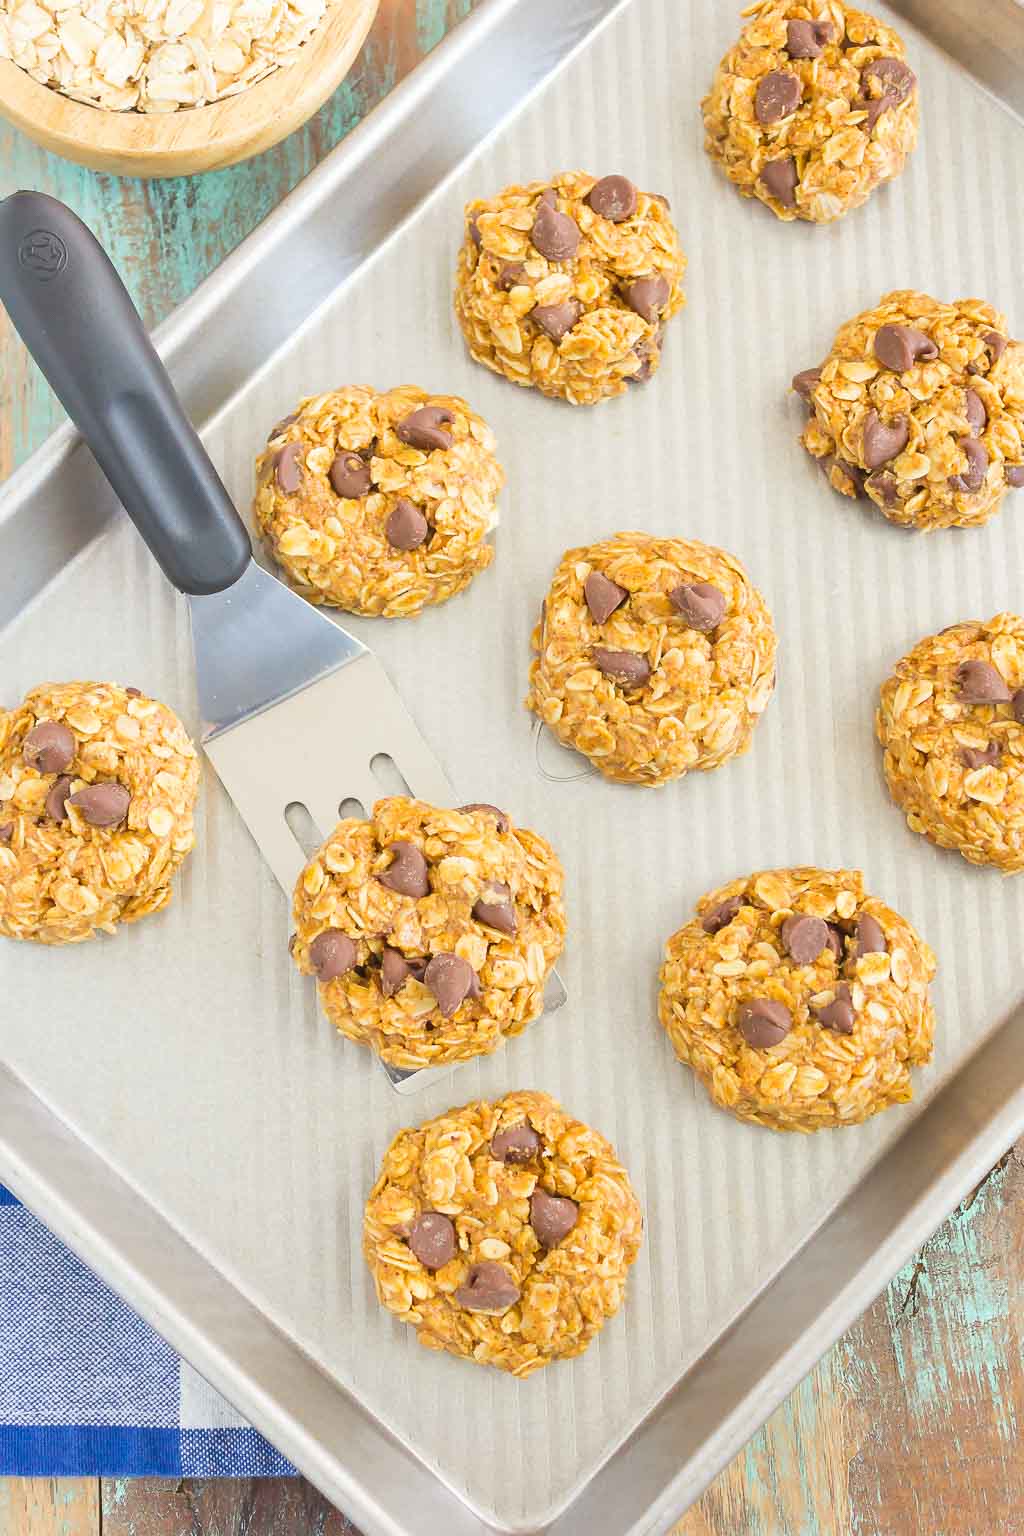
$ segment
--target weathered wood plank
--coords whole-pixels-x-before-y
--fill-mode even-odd
[[[99,1485],[95,1479],[0,1479],[0,1533],[4,1536],[100,1536]]]
[[[353,1526],[302,1479],[249,1480],[245,1479],[168,1481],[156,1479],[120,1480],[104,1480],[102,1487],[102,1536],[360,1536]]]

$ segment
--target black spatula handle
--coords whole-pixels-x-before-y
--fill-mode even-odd
[[[214,593],[234,584],[252,555],[249,537],[217,473],[183,409],[117,271],[88,228],[61,202],[44,194],[21,191],[0,202],[0,298],[18,332],[93,453],[120,500],[171,582],[190,595]]]

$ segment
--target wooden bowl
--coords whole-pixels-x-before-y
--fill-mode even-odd
[[[335,0],[319,28],[292,64],[276,69],[260,82],[218,103],[164,114],[110,111],[74,101],[50,87],[42,85],[10,61],[0,59],[0,112],[45,149],[95,169],[127,176],[157,177],[178,176],[224,167],[266,150],[306,122],[344,79],[374,19],[380,0]]]

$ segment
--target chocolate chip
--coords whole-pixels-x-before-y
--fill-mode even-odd
[[[909,425],[906,415],[900,414],[887,423],[883,423],[876,410],[871,409],[866,417],[863,428],[862,453],[866,467],[873,470],[890,461],[903,452],[909,440]]]
[[[813,963],[829,945],[829,930],[824,920],[815,916],[795,913],[783,921],[781,929],[781,938],[790,956],[797,965],[801,966]]]
[[[701,633],[709,633],[718,627],[725,613],[727,605],[726,597],[718,588],[708,583],[701,582],[693,584],[682,584],[669,591],[669,599],[689,628]]]
[[[601,672],[625,688],[636,688],[644,686],[650,678],[651,670],[646,657],[629,651],[615,651],[596,646],[592,653],[594,663]]]
[[[133,698],[137,698],[142,696],[141,692],[138,688],[129,686],[125,688],[126,695]]]
[[[579,228],[571,217],[558,211],[553,205],[554,197],[552,192],[550,202],[543,196],[538,207],[531,233],[531,241],[540,254],[550,261],[557,262],[571,260],[576,254],[581,237]]]
[[[44,810],[46,815],[55,822],[64,822],[67,818],[66,803],[72,782],[71,776],[63,775],[55,780],[46,796],[44,803]]]
[[[1005,466],[1005,475],[1007,483],[1011,488],[1019,488],[1024,487],[1024,465],[1014,466]]]
[[[567,1197],[553,1196],[538,1187],[530,1198],[530,1223],[541,1245],[549,1249],[561,1242],[576,1225],[579,1217],[579,1207],[575,1201]]]
[[[811,368],[797,373],[792,380],[792,388],[802,399],[809,400],[815,387],[821,378],[821,368]]]
[[[819,1024],[837,1033],[848,1035],[852,1033],[855,1019],[855,1015],[849,987],[845,984],[837,986],[835,998],[827,1004],[813,1010]]]
[[[551,208],[557,208],[557,194],[554,188],[547,188],[540,194],[539,203],[545,205]]]
[[[653,376],[657,347],[661,344],[663,332],[660,326],[654,338],[644,337],[636,344],[633,350],[639,361],[640,365],[635,372],[627,376],[627,382],[632,384],[639,383],[646,383]]]
[[[992,329],[982,334],[982,339],[989,350],[991,362],[993,366],[999,361],[1006,349],[1008,344],[1007,338]]]
[[[361,499],[370,491],[372,484],[370,467],[359,454],[352,452],[342,452],[335,457],[329,471],[329,480],[336,494],[340,497],[348,499]]]
[[[989,463],[988,453],[983,443],[977,437],[963,437],[958,440],[958,445],[967,459],[966,469],[948,478],[949,485],[954,492],[973,493],[980,489],[984,483]]]
[[[986,704],[1008,702],[1011,698],[1011,694],[1003,678],[993,665],[980,659],[967,659],[958,666],[955,678],[961,702],[968,704]]]
[[[960,749],[960,757],[963,764],[966,768],[973,771],[986,766],[994,766],[999,763],[1001,756],[1001,748],[999,743],[993,740],[988,743],[984,749],[979,749],[964,747]]]
[[[388,845],[394,860],[386,871],[378,877],[382,884],[399,894],[417,898],[421,898],[429,894],[430,887],[427,861],[417,846],[405,840],[400,840]]]
[[[595,213],[617,224],[628,219],[637,211],[638,193],[634,184],[622,175],[609,175],[599,180],[591,190],[586,200]]]
[[[435,1271],[454,1258],[458,1250],[457,1236],[454,1224],[447,1215],[434,1211],[425,1211],[415,1219],[407,1239],[410,1250],[425,1268]]]
[[[492,814],[496,818],[499,832],[508,832],[510,827],[510,820],[506,813],[494,806],[486,803],[469,803],[458,808],[462,812],[483,812]]]
[[[276,453],[273,460],[275,477],[279,489],[286,495],[294,494],[298,490],[302,480],[302,467],[301,462],[302,444],[298,442],[288,443]]]
[[[787,27],[787,41],[786,50],[791,59],[813,59],[819,57],[825,44],[831,40],[833,35],[833,25],[828,21],[790,20]]]
[[[702,929],[709,934],[715,934],[730,923],[740,911],[742,904],[742,898],[737,895],[725,900],[705,914],[702,919]]]
[[[769,1048],[779,1043],[792,1029],[792,1017],[789,1009],[779,1001],[763,998],[756,998],[741,1004],[737,1012],[736,1020],[737,1026],[746,1043],[753,1048]]]
[[[826,924],[828,931],[827,946],[837,961],[842,961],[845,947],[845,936],[841,928],[837,924],[830,922]]]
[[[519,1300],[520,1294],[519,1288],[503,1266],[494,1261],[484,1261],[471,1267],[465,1281],[455,1292],[455,1299],[461,1306],[470,1311],[497,1314],[504,1313]]]
[[[76,751],[76,740],[70,729],[64,724],[53,721],[41,721],[29,731],[23,742],[22,757],[27,766],[42,774],[61,773],[72,765]]]
[[[901,60],[889,57],[871,60],[861,71],[861,83],[862,97],[851,105],[858,110],[867,110],[867,119],[864,125],[868,133],[872,132],[879,118],[887,111],[899,106],[910,94],[916,83],[916,78],[912,70]],[[867,85],[872,80],[877,81],[880,88],[879,94],[873,95]]]
[[[885,367],[901,374],[906,371],[917,361],[932,361],[938,356],[938,349],[930,337],[915,327],[893,324],[885,324],[875,334],[873,348],[876,358]]]
[[[469,963],[461,957],[452,953],[440,953],[432,956],[427,965],[423,979],[425,984],[434,996],[442,1015],[447,1018],[452,1016],[471,992],[475,973]]]
[[[470,239],[478,251],[482,248],[482,237],[477,220],[475,215],[468,220],[467,227]]]
[[[1024,688],[1020,688],[1013,696],[1012,703],[1012,709],[1015,719],[1020,723],[1024,723]]]
[[[119,783],[111,781],[89,785],[68,798],[66,803],[72,806],[87,823],[98,828],[109,828],[121,824],[126,818],[131,800],[129,790]]]
[[[337,929],[327,929],[318,934],[310,946],[309,958],[319,981],[325,983],[340,977],[355,966],[357,957],[356,945],[348,935]]]
[[[624,290],[624,298],[629,307],[648,323],[653,325],[657,320],[661,309],[669,298],[670,286],[666,278],[660,274],[638,278],[629,283]]]
[[[779,70],[771,72],[760,79],[755,92],[755,113],[759,123],[766,126],[775,124],[790,116],[799,106],[802,95],[802,87],[799,77],[791,72]]]
[[[888,953],[888,945],[883,931],[877,920],[869,914],[865,913],[858,918],[855,936],[855,957],[858,959],[870,953]]]
[[[0,826],[0,844],[6,845],[10,843],[12,839],[14,830],[14,823],[10,822]]]
[[[602,624],[626,601],[629,595],[627,590],[597,571],[592,571],[586,578],[584,584],[584,597],[591,616],[595,623]]]
[[[472,909],[472,915],[475,920],[506,935],[514,935],[517,930],[517,919],[509,886],[502,882],[489,882],[480,898],[475,903]]]
[[[555,343],[559,343],[578,321],[582,312],[582,306],[576,299],[570,299],[558,304],[535,306],[529,317],[545,335]]]
[[[797,203],[795,194],[799,179],[795,158],[790,156],[766,162],[759,175],[759,180],[769,194],[786,207],[791,208]]]
[[[268,443],[281,434],[298,419],[297,413],[293,413],[283,418],[275,424],[268,435]]]
[[[982,432],[987,424],[988,414],[984,402],[974,389],[968,387],[965,391],[965,415],[972,432],[977,436]]]
[[[419,407],[397,423],[395,430],[400,441],[414,448],[428,452],[435,449],[448,449],[452,443],[452,435],[443,428],[454,421],[454,414],[449,408],[435,405]]]
[[[385,997],[393,997],[409,977],[422,981],[427,962],[424,958],[409,960],[398,950],[386,944],[383,949],[381,963],[381,979],[382,991]]]
[[[889,471],[880,471],[872,474],[864,482],[865,488],[870,492],[874,492],[877,499],[887,508],[894,508],[899,504],[898,483],[895,476]]]
[[[386,520],[385,527],[385,536],[391,547],[401,551],[410,551],[420,546],[427,538],[430,530],[425,515],[411,502],[405,498],[400,498]]]
[[[862,493],[867,479],[866,472],[858,466],[850,463],[836,456],[831,461],[825,460],[818,461],[827,472],[830,465],[839,468],[848,478],[852,484],[855,496],[859,497]]]
[[[507,262],[502,265],[498,274],[497,285],[500,291],[509,292],[513,287],[523,285],[526,278],[526,269],[524,264]]]
[[[506,1164],[519,1165],[532,1161],[542,1151],[542,1141],[540,1135],[528,1124],[524,1122],[504,1129],[495,1134],[491,1141],[490,1147],[493,1157]]]

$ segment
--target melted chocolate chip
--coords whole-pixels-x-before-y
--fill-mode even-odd
[[[302,468],[301,457],[303,445],[299,442],[291,442],[280,449],[274,457],[274,472],[277,485],[282,492],[287,495],[293,494],[299,489],[302,479]]]
[[[531,233],[531,241],[540,254],[550,261],[559,262],[570,260],[576,255],[581,237],[579,228],[574,220],[553,207],[553,194],[550,202],[544,196],[539,203]]]
[[[604,624],[611,616],[628,598],[629,594],[627,590],[598,571],[591,571],[586,578],[584,584],[584,597],[591,616],[596,624]]]
[[[791,59],[814,59],[821,55],[824,45],[832,40],[834,29],[830,21],[795,20],[788,21],[786,50]]]
[[[778,69],[765,75],[759,80],[755,93],[755,112],[758,122],[764,126],[771,126],[791,116],[800,105],[802,94],[801,81],[795,73]]]
[[[709,633],[716,629],[723,619],[727,605],[726,596],[712,584],[700,582],[693,584],[684,584],[676,587],[669,592],[669,599],[687,626],[700,633]]]
[[[974,389],[968,387],[965,391],[965,415],[972,433],[977,436],[984,431],[988,418],[987,410],[983,401]]]
[[[670,286],[666,278],[660,274],[638,278],[630,282],[624,289],[624,297],[627,304],[648,324],[655,324],[658,318],[660,311],[669,298]]]
[[[72,780],[69,775],[61,775],[55,780],[46,796],[44,803],[44,812],[52,820],[59,823],[63,822],[67,819],[66,802],[71,788]]]
[[[488,883],[483,892],[472,907],[472,915],[475,920],[497,931],[510,936],[517,932],[517,918],[509,886],[503,882],[492,881]]]
[[[778,1044],[792,1029],[792,1016],[788,1008],[781,1002],[764,998],[758,998],[742,1003],[738,1009],[736,1019],[737,1027],[748,1045],[756,1049],[766,1049]]]
[[[611,650],[601,647],[595,647],[592,652],[594,663],[600,671],[614,682],[625,688],[639,688],[647,683],[651,674],[651,669],[646,657],[633,652]]]
[[[961,702],[971,705],[1010,702],[1011,694],[1004,679],[994,666],[980,659],[967,659],[958,666],[955,678]]]
[[[32,728],[25,737],[22,748],[22,757],[25,764],[41,774],[62,773],[71,766],[76,754],[76,740],[70,729],[64,724],[53,721],[41,721]]]
[[[500,291],[507,292],[514,287],[523,285],[526,281],[526,269],[524,264],[520,262],[513,263],[507,262],[502,265],[498,275],[497,286]]]
[[[335,457],[329,471],[329,478],[332,488],[339,497],[350,499],[361,499],[370,491],[372,484],[370,467],[359,454],[352,452],[342,452]]]
[[[811,368],[797,373],[793,378],[791,387],[803,399],[809,401],[814,390],[821,377],[821,368]]]
[[[448,407],[428,405],[414,410],[396,424],[395,431],[400,441],[421,451],[429,452],[435,449],[446,450],[452,446],[452,435],[443,427],[454,422],[454,414]]]
[[[89,824],[98,828],[110,828],[121,824],[127,816],[131,798],[129,790],[117,782],[104,782],[87,786],[68,798],[66,803],[74,807],[77,813]]]
[[[891,422],[884,423],[873,408],[866,417],[863,428],[862,453],[866,467],[873,470],[897,457],[906,447],[909,440],[909,424],[906,416],[901,414],[894,417]]]
[[[530,1198],[530,1223],[542,1247],[549,1249],[558,1245],[576,1225],[579,1217],[579,1207],[572,1198],[555,1196],[538,1187]]]
[[[548,338],[558,344],[577,322],[582,314],[582,306],[576,299],[569,299],[559,304],[535,306],[529,317]]]
[[[508,832],[510,827],[510,820],[506,813],[494,806],[486,803],[469,803],[458,808],[462,812],[483,812],[492,814],[495,818],[500,832]]]
[[[407,1239],[409,1249],[427,1270],[436,1271],[455,1257],[458,1247],[456,1231],[452,1220],[445,1214],[434,1211],[425,1211],[415,1219]]]
[[[813,963],[829,945],[829,931],[825,921],[816,916],[794,913],[783,922],[781,929],[781,939],[790,956],[797,965],[802,966]]]
[[[337,929],[327,929],[318,934],[310,945],[309,958],[319,981],[325,984],[343,975],[355,966],[357,955],[356,945],[348,935]]]
[[[873,349],[877,359],[884,367],[901,374],[911,368],[916,361],[933,361],[938,355],[938,348],[928,335],[916,327],[894,324],[885,324],[875,334]]]
[[[966,467],[959,473],[949,477],[948,483],[954,492],[971,494],[979,490],[984,483],[989,463],[988,453],[983,443],[977,437],[963,437],[958,440],[958,445],[967,460]]]
[[[870,953],[888,953],[888,945],[883,931],[877,920],[871,914],[863,913],[858,919],[855,936],[855,958],[859,959]]]
[[[622,175],[609,175],[598,181],[585,199],[594,212],[614,223],[620,223],[630,218],[637,211],[638,193],[634,184]]]
[[[378,878],[383,885],[399,894],[417,898],[426,896],[430,889],[427,860],[417,846],[407,841],[399,840],[389,845],[388,851],[393,855],[393,862]]]
[[[971,771],[984,767],[997,765],[1001,757],[1001,748],[999,743],[993,740],[988,743],[984,749],[979,749],[964,747],[960,748],[960,755],[961,761],[966,768]]]
[[[796,190],[799,180],[796,162],[792,155],[769,161],[763,166],[759,176],[759,181],[769,194],[787,208],[793,208],[796,203]]]
[[[504,1129],[496,1133],[490,1142],[491,1152],[494,1158],[506,1164],[519,1165],[528,1163],[540,1154],[543,1144],[540,1136],[528,1123],[524,1122]]]
[[[443,1017],[451,1017],[471,993],[475,974],[469,963],[454,953],[440,953],[432,956],[428,963],[423,977],[424,983],[434,996]]]
[[[385,525],[385,536],[390,546],[400,551],[408,552],[422,545],[428,537],[430,531],[428,521],[419,508],[406,498],[400,498],[386,520]]]
[[[837,986],[835,998],[830,1002],[813,1010],[818,1021],[823,1027],[844,1035],[852,1034],[855,1020],[855,1015],[849,987],[845,984]]]
[[[704,914],[701,924],[704,932],[714,935],[730,923],[740,911],[742,904],[741,896],[734,896],[725,900]]]
[[[455,1292],[455,1300],[467,1310],[501,1315],[519,1300],[520,1290],[506,1269],[501,1265],[491,1260],[472,1265],[465,1281]]]

